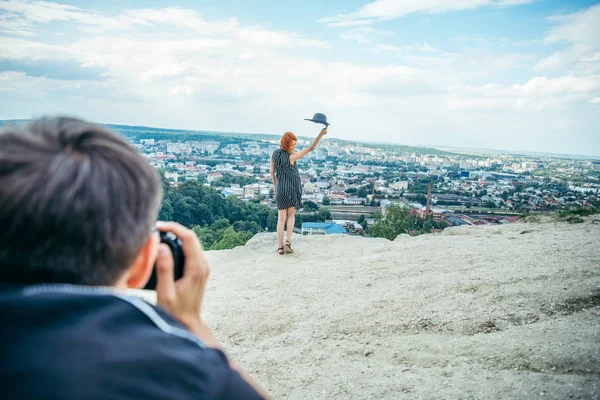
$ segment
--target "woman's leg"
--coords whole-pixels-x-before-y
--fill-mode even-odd
[[[295,222],[295,213],[296,209],[295,207],[291,207],[287,209],[287,240],[291,242],[291,239]]]
[[[278,248],[284,247],[283,246],[283,239],[285,227],[285,225],[287,217],[287,211],[288,210],[284,209],[282,210],[278,210],[277,232],[278,244]]]

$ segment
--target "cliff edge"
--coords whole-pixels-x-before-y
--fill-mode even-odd
[[[293,238],[294,254],[278,255],[274,234],[258,234],[244,247],[207,253],[212,266],[205,305],[206,319],[231,355],[277,398],[306,399],[465,399],[600,398],[600,226],[589,218],[582,224],[562,223],[551,220],[538,223],[515,223],[510,225],[449,228],[442,233],[412,237],[402,235],[394,241],[337,235]]]

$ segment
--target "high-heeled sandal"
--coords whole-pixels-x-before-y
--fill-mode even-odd
[[[291,244],[289,240],[287,242],[286,240],[285,249],[286,253],[292,253],[294,252],[292,248],[291,249]]]

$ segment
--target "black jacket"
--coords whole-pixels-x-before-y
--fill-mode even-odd
[[[261,397],[229,366],[224,354],[219,350],[208,348],[195,336],[181,326],[165,312],[142,300],[112,289],[67,285],[33,285],[24,287],[0,286],[0,399],[103,399],[144,399],[255,399]]]

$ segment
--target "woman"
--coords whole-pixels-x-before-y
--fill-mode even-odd
[[[282,137],[280,143],[280,149],[275,150],[271,157],[271,175],[275,190],[276,200],[278,211],[277,233],[278,239],[278,250],[279,254],[284,254],[284,248],[286,253],[293,253],[291,246],[291,237],[295,221],[295,210],[302,207],[302,185],[301,180],[296,162],[305,156],[316,147],[322,137],[327,134],[327,128],[324,128],[309,147],[298,152],[294,152],[297,140],[296,136],[290,132],[286,132]],[[287,221],[287,239],[284,247],[283,242],[284,228]]]

